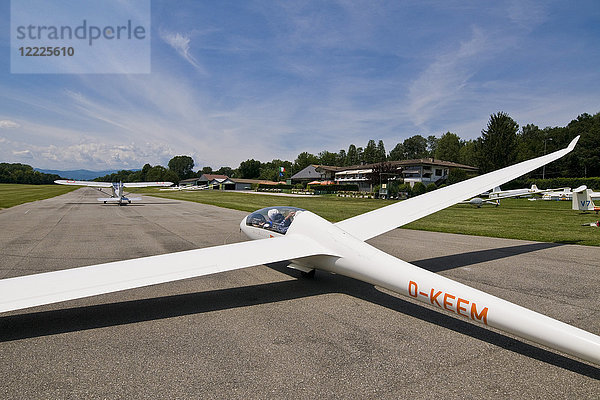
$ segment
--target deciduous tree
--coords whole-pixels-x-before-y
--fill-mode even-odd
[[[434,156],[436,159],[458,163],[460,162],[460,151],[463,144],[460,139],[459,136],[450,132],[446,132],[438,141],[436,150]]]
[[[179,180],[188,179],[194,175],[193,171],[194,163],[193,159],[189,156],[182,155],[173,157],[168,163],[168,168],[174,172],[178,176]]]

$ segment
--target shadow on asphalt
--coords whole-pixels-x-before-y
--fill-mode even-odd
[[[145,201],[142,203],[133,203],[123,204],[122,206],[132,207],[136,207],[148,205],[166,205],[181,204],[181,201],[173,201],[157,202]],[[106,206],[120,206],[115,203],[103,203],[99,201],[97,202],[65,202],[65,204],[74,205],[85,205]]]
[[[486,262],[546,249],[560,246],[563,244],[553,243],[531,243],[526,244],[499,248],[475,251],[453,255],[420,260],[410,262],[416,265],[432,272],[439,272],[460,267]]]
[[[334,293],[343,294],[364,300],[412,317],[483,341],[510,351],[589,377],[600,380],[600,369],[585,363],[572,359],[493,331],[380,291],[372,285],[353,279],[326,273],[318,273],[315,279],[300,279],[234,288],[113,303],[23,314],[0,317],[0,341],[5,342],[23,339],[155,320],[263,304]],[[273,269],[294,277],[299,278],[300,272],[285,267],[286,263],[269,264]]]

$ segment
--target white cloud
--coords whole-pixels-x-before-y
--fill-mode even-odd
[[[84,165],[91,169],[116,168],[140,168],[146,163],[166,165],[165,164],[174,152],[166,145],[161,145],[145,143],[140,145],[132,144],[125,145],[100,143],[95,142],[93,143],[84,143],[65,146],[55,146],[53,145],[36,149],[40,159],[48,162],[65,163],[76,165]]]
[[[568,99],[552,82],[543,93],[516,69],[508,50],[518,49],[518,42],[527,32],[517,26],[520,17],[526,22],[527,11],[515,8],[501,14],[502,25],[479,18],[446,25],[440,22],[441,11],[454,11],[454,2],[443,10],[433,10],[431,24],[414,17],[422,7],[393,7],[391,11],[385,4],[341,0],[328,7],[300,2],[252,10],[265,15],[263,29],[245,32],[218,23],[198,32],[195,25],[163,23],[173,30],[160,30],[151,74],[107,75],[74,75],[32,92],[0,83],[0,104],[5,118],[18,120],[20,129],[0,130],[4,138],[20,142],[0,145],[0,158],[16,158],[15,152],[31,149],[36,166],[65,165],[95,169],[140,167],[139,163],[164,164],[174,155],[188,154],[201,166],[236,166],[248,157],[266,161],[276,158],[293,160],[300,152],[336,151],[352,143],[363,147],[369,138],[383,139],[389,151],[398,142],[415,134],[442,134],[448,129],[466,138],[477,137],[491,113],[504,110],[522,124],[531,122],[544,126],[585,111],[598,112],[598,90],[584,97],[574,92]],[[223,65],[208,78],[192,70],[188,64],[206,75],[203,65]],[[597,75],[594,71],[585,81],[594,83]],[[480,25],[469,30],[471,23]]]
[[[0,120],[0,129],[2,128],[6,129],[17,128],[21,126],[17,123],[13,121],[9,120]]]
[[[530,31],[547,20],[548,18],[548,13],[544,6],[543,2],[537,2],[529,0],[512,0],[507,9],[508,16],[511,22],[515,23],[519,27]]]
[[[29,150],[13,150],[12,153],[15,156],[21,158],[26,158],[30,159],[33,158],[33,155],[31,151]]]
[[[166,143],[159,144],[153,143],[127,144],[101,143],[94,141],[68,145],[52,145],[43,146],[8,140],[0,137],[0,142],[4,144],[0,149],[0,159],[9,162],[25,162],[31,164],[35,167],[59,169],[84,168],[94,170],[130,168],[141,168],[145,163],[165,165],[174,154],[173,149]]]
[[[180,54],[183,58],[196,68],[196,69],[204,74],[207,74],[206,70],[205,70],[190,52],[190,40],[191,42],[190,36],[179,33],[175,33],[162,30],[160,32],[160,37],[168,44]]]
[[[438,117],[441,109],[464,96],[463,90],[467,85],[471,76],[476,72],[478,64],[477,59],[483,57],[489,45],[487,38],[481,30],[474,28],[471,39],[461,43],[457,50],[445,53],[436,57],[410,85],[408,97],[411,118],[415,125],[421,126],[434,116]]]

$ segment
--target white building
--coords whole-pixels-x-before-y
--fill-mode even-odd
[[[393,161],[386,162],[392,166],[392,172],[385,173],[387,179],[401,179],[412,186],[417,182],[421,182],[425,185],[432,183],[441,184],[447,179],[451,169],[462,169],[473,173],[477,171],[477,168],[470,166],[431,158],[421,159]],[[374,167],[379,164],[366,164],[357,166],[341,167],[336,171],[334,180],[338,184],[357,184],[360,191],[373,191],[373,186],[369,177],[373,172]]]

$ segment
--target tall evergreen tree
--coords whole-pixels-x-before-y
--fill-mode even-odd
[[[350,144],[347,153],[347,159],[346,161],[347,165],[356,165],[360,162],[356,146],[354,144]]]
[[[348,165],[347,162],[347,155],[345,150],[344,149],[340,149],[340,150],[337,157],[337,166],[344,166]]]
[[[358,162],[360,163],[364,163],[366,162],[364,156],[364,149],[361,147],[357,147],[356,152],[357,152]]]
[[[385,148],[383,140],[379,140],[377,146],[377,153],[376,162],[385,162],[387,158],[387,154]]]
[[[480,172],[484,173],[508,166],[514,163],[516,159],[517,141],[517,134],[519,126],[508,114],[501,111],[496,114],[492,114],[485,130],[482,130],[482,134],[476,143],[478,161]]]
[[[365,163],[375,163],[377,160],[378,154],[376,145],[374,140],[370,139],[372,140],[369,140],[367,145],[364,150],[363,155],[363,159]]]
[[[438,145],[438,141],[439,139],[435,136],[430,134],[427,138],[427,148],[428,156],[431,157],[435,157],[435,153]]]

